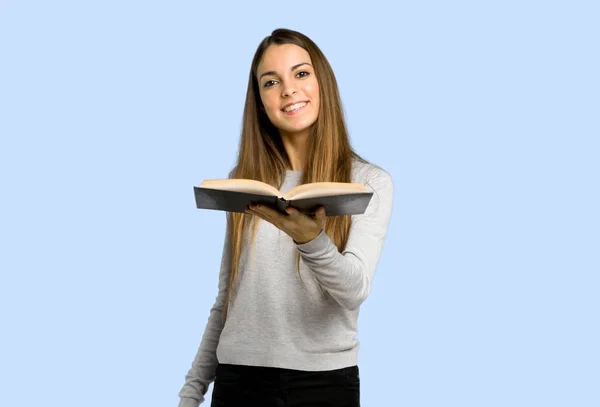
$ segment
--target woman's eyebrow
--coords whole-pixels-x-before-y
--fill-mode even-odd
[[[302,62],[291,67],[289,71],[293,71],[299,67],[303,65],[308,65],[312,67],[312,65],[306,62]],[[259,80],[264,76],[267,75],[275,75],[278,73],[275,71],[267,71],[269,72],[264,72],[264,73],[260,75]]]

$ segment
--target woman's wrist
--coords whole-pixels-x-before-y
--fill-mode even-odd
[[[320,234],[322,230],[320,230],[320,231],[316,233],[317,234],[311,237],[307,238],[305,238],[293,239],[294,243],[298,245],[302,245],[310,242],[317,238]]]

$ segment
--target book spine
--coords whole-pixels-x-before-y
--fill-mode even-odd
[[[279,197],[276,202],[277,209],[281,212],[284,213],[286,213],[285,209],[286,210],[290,203],[291,202],[286,200],[286,199]]]

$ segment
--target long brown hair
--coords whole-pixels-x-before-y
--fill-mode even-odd
[[[309,160],[306,164],[301,183],[318,182],[351,182],[351,172],[353,158],[365,162],[351,147],[345,122],[336,79],[331,66],[322,52],[313,41],[301,33],[287,29],[276,29],[260,43],[252,60],[248,83],[237,162],[228,177],[259,180],[280,189],[285,179],[286,171],[291,165],[278,131],[270,121],[264,111],[258,88],[257,69],[267,48],[272,45],[293,44],[305,49],[310,56],[319,86],[320,105],[317,120],[312,126],[309,138],[308,153]],[[255,242],[259,218],[241,213],[227,213],[227,226],[230,239],[229,247],[230,271],[226,297],[223,313],[223,324],[226,318],[230,300],[235,299],[233,294],[238,277],[244,231],[253,223],[251,244]],[[345,248],[351,223],[351,216],[336,216],[327,218],[325,230],[337,247],[340,252]],[[296,252],[296,264],[299,272],[300,256]]]

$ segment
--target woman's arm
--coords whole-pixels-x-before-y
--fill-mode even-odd
[[[225,301],[230,267],[230,260],[228,254],[229,241],[230,239],[228,228],[226,228],[220,271],[219,275],[218,292],[215,303],[211,309],[209,317],[199,348],[190,368],[185,378],[185,383],[179,393],[180,399],[179,407],[198,407],[203,402],[210,383],[214,381],[218,362],[216,355],[216,350],[223,327],[222,322],[222,312]]]
[[[323,231],[314,239],[306,243],[296,245],[306,265],[311,269],[322,286],[341,306],[351,310],[357,309],[369,294],[372,280],[380,257],[385,237],[391,217],[393,202],[393,183],[390,174],[379,168],[376,175],[370,178],[366,185],[375,193],[364,214],[353,216],[347,244],[344,250],[341,254],[328,235]]]

